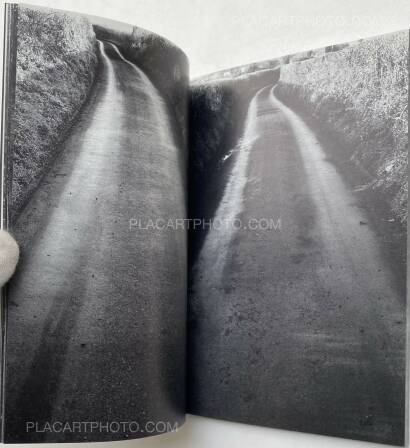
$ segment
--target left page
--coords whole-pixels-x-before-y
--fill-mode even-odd
[[[21,258],[17,271],[6,292],[3,394],[3,438],[6,443],[45,442],[104,441],[143,437],[175,430],[184,422],[185,390],[186,258],[186,235],[184,229],[162,225],[186,216],[186,106],[188,79],[188,62],[183,52],[161,37],[140,28],[103,19],[30,6],[6,5],[6,97],[3,171],[5,175],[4,223],[20,244]]]

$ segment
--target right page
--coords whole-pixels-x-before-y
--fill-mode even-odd
[[[219,72],[194,82],[191,93],[190,130],[191,160],[190,208],[192,220],[190,245],[189,374],[189,413],[266,426],[397,445],[405,444],[406,331],[406,254],[408,127],[408,71],[409,31],[404,31]]]

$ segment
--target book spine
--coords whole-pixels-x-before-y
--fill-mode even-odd
[[[2,92],[1,131],[0,181],[0,228],[7,230],[9,225],[8,218],[8,198],[10,190],[12,175],[12,170],[11,155],[9,150],[11,134],[11,123],[10,118],[14,107],[15,99],[16,71],[17,41],[17,31],[18,9],[17,4],[5,4],[4,15],[3,71]],[[0,392],[1,408],[0,425],[1,443],[4,439],[4,405],[5,401],[4,386],[5,381],[4,377],[5,369],[6,316],[7,310],[6,302],[7,288],[1,288],[0,295],[0,320],[1,324],[0,343],[1,370],[0,375]]]

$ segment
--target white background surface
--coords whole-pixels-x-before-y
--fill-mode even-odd
[[[398,30],[410,28],[410,0],[404,0],[303,0],[72,0],[36,0],[36,4],[97,15],[142,26],[166,37],[181,47],[189,55],[192,75],[196,76],[223,68],[275,57],[300,51]],[[178,432],[141,440],[102,444],[107,448],[153,447],[164,448],[238,448],[245,447],[260,448],[369,448],[385,445],[379,445],[224,422],[210,419],[188,416],[186,423]],[[90,447],[90,444],[71,444],[76,448]]]

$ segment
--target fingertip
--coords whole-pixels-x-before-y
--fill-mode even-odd
[[[18,244],[14,238],[8,232],[4,230],[0,230],[0,286],[2,286],[7,282],[14,272],[19,258],[19,248]]]

